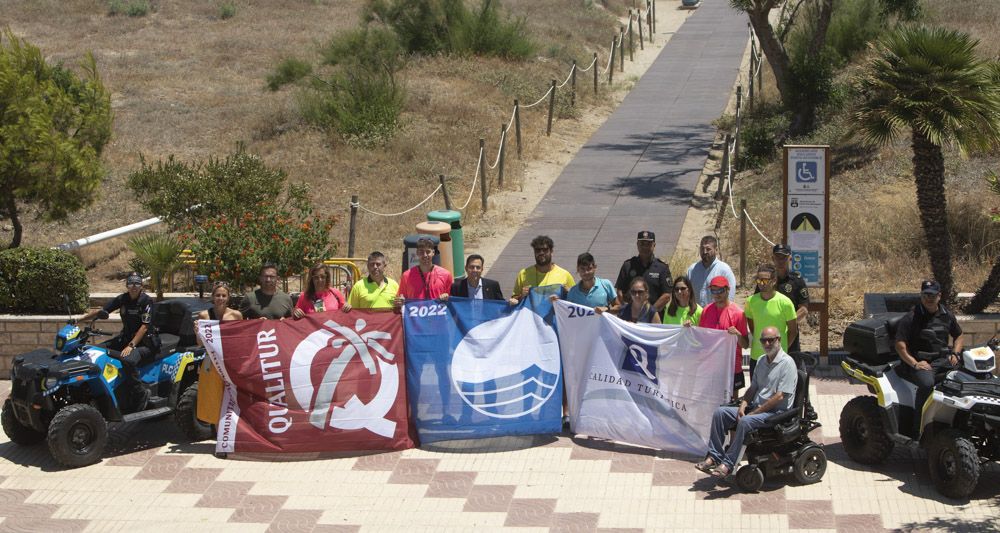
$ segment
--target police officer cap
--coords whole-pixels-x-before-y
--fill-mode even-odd
[[[921,292],[924,294],[930,294],[935,295],[940,293],[941,289],[939,283],[933,280],[924,280],[921,285]]]
[[[126,285],[138,284],[141,285],[142,283],[142,276],[136,272],[132,272],[127,276],[126,281]]]
[[[788,245],[780,243],[775,245],[772,250],[772,253],[776,255],[783,255],[788,256],[792,255],[792,251]]]
[[[655,233],[647,230],[643,230],[638,232],[637,239],[639,241],[651,241],[655,242]]]

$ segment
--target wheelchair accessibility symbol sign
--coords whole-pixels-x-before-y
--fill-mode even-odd
[[[795,178],[798,183],[815,183],[818,178],[818,165],[816,161],[796,161]]]

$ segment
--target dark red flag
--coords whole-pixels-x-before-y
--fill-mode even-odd
[[[346,313],[339,310],[309,315],[299,320],[254,320],[238,322],[199,321],[198,332],[209,354],[226,383],[218,429],[216,451],[221,452],[298,452],[395,450],[414,447],[409,428],[404,373],[404,346],[401,320],[399,314],[356,310]]]

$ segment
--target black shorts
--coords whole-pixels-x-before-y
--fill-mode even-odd
[[[734,374],[734,382],[733,389],[735,390],[742,389],[745,385],[745,381],[744,374],[742,371]]]

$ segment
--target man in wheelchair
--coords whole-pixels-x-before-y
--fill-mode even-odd
[[[719,406],[713,417],[708,453],[705,460],[694,465],[697,469],[720,479],[729,476],[739,458],[745,437],[753,430],[766,426],[768,417],[786,410],[793,405],[798,377],[796,362],[782,350],[779,331],[772,326],[762,330],[760,341],[765,351],[766,358],[760,359],[751,378],[751,383],[738,406],[732,405]],[[726,433],[735,428],[735,433],[728,450],[725,446]]]

